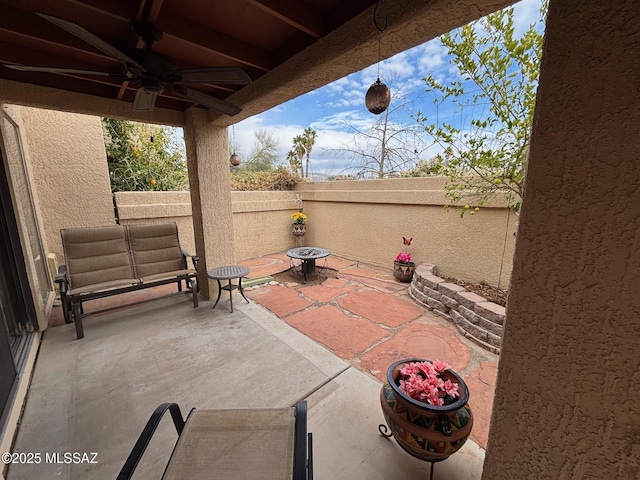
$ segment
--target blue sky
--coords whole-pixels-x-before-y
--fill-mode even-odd
[[[343,145],[353,143],[353,135],[348,124],[367,130],[379,117],[368,112],[364,104],[365,93],[378,76],[378,65],[372,66],[236,124],[232,131],[242,159],[246,157],[254,144],[254,130],[259,129],[269,130],[279,143],[279,156],[283,162],[295,136],[301,134],[305,128],[310,126],[317,131],[317,141],[311,154],[310,169],[312,173],[327,174],[350,173],[358,166],[342,157],[335,151]],[[437,38],[426,43],[382,61],[379,67],[381,79],[390,87],[393,96],[400,93],[410,98],[418,98],[411,109],[430,116],[434,113],[433,98],[424,93],[423,77],[430,73],[442,80],[450,80],[460,78],[457,69],[450,64],[446,51]],[[538,20],[541,0],[523,0],[515,5],[515,23],[517,36]],[[439,152],[439,147],[433,146],[421,154],[421,158],[428,159]],[[404,123],[411,121],[408,114],[400,114],[393,120]],[[384,33],[380,40],[384,43]]]

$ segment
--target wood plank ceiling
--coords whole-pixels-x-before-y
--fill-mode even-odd
[[[241,67],[253,82],[373,5],[376,0],[137,0],[0,0],[0,65],[0,79],[4,79],[81,93],[133,103],[140,82],[126,79],[127,71],[123,64],[81,39],[38,15],[45,14],[74,23],[122,52],[146,47],[131,29],[135,21],[148,21],[163,32],[163,38],[152,47],[153,51],[174,60],[179,69],[228,66]],[[191,88],[222,101],[245,86],[209,83],[189,84]],[[156,107],[183,112],[197,103],[165,90],[157,96]],[[113,77],[89,75],[72,72],[61,74],[6,69],[6,64],[61,68],[111,73]]]

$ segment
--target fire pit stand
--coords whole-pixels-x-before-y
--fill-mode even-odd
[[[286,254],[290,259],[292,271],[296,271],[296,266],[293,259],[301,260],[300,269],[303,275],[305,284],[307,280],[307,275],[313,274],[316,270],[316,260],[318,259],[325,258],[325,267],[326,265],[326,259],[330,254],[329,250],[317,247],[297,247],[287,251]]]

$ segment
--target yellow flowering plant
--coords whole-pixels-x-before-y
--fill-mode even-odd
[[[301,224],[305,224],[307,219],[307,216],[301,212],[296,212],[291,215],[293,223]]]

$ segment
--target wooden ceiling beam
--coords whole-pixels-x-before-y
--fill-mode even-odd
[[[316,39],[322,38],[324,32],[324,27],[321,13],[300,3],[299,1],[283,0],[248,0],[249,3],[288,24]]]
[[[269,70],[273,66],[268,52],[264,50],[232,37],[210,29],[189,19],[170,13],[165,12],[157,19],[156,26],[164,32],[165,38],[172,37],[173,42],[184,42],[190,48],[195,48],[224,57],[233,61],[265,71]]]
[[[112,65],[118,62],[109,56],[95,49],[87,43],[44,20],[37,17],[27,17],[13,11],[5,10],[0,17],[0,39],[16,45],[23,45],[42,52],[42,57],[40,65],[48,61],[48,53],[53,53],[103,65]]]

